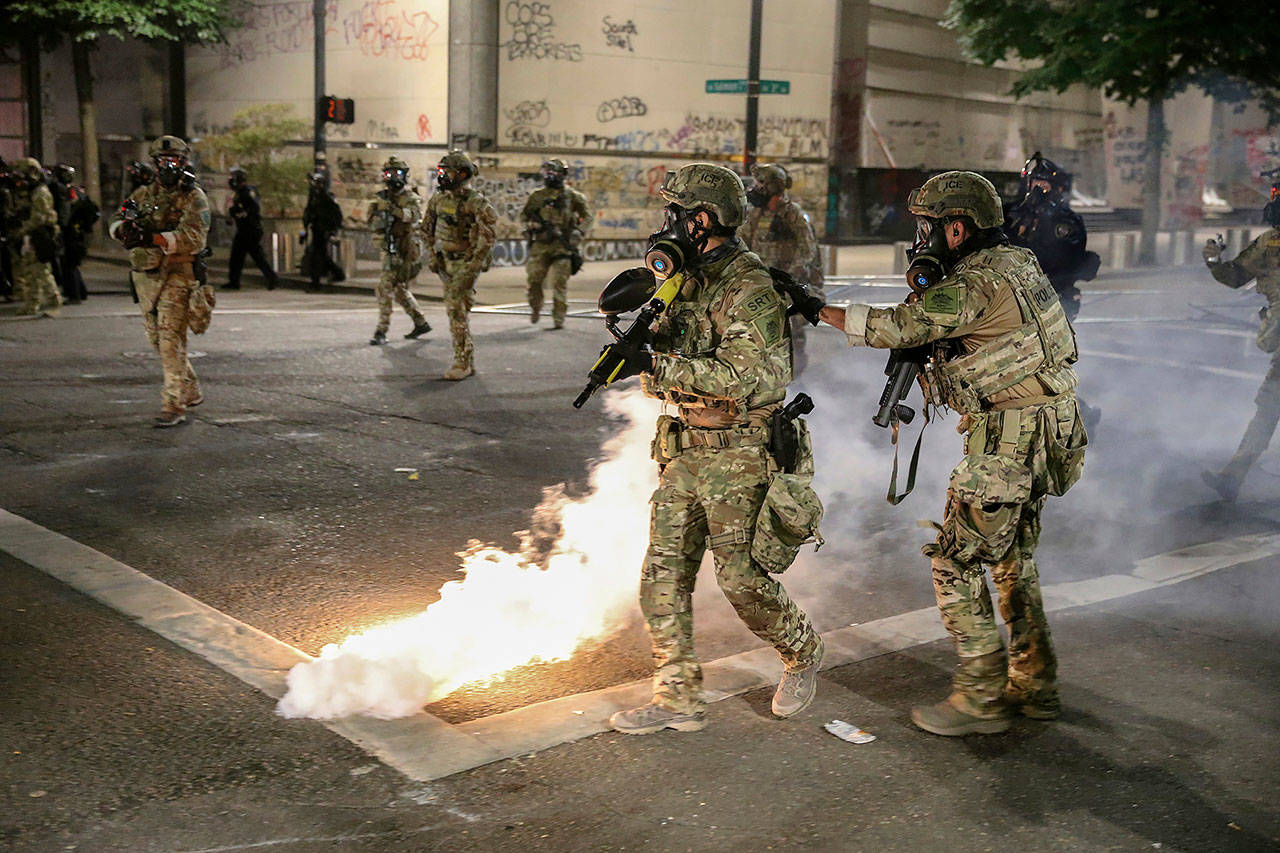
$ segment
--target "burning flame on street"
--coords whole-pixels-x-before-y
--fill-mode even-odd
[[[558,515],[560,534],[543,566],[536,564],[530,536],[518,554],[476,544],[463,555],[464,579],[443,584],[439,599],[419,615],[368,630],[323,648],[318,658],[294,666],[287,676],[288,690],[276,709],[282,716],[330,719],[358,713],[385,719],[409,716],[467,683],[491,681],[509,670],[531,662],[565,660],[585,641],[609,636],[636,605],[639,571],[647,543],[648,497],[656,486],[657,472],[649,457],[649,444],[658,403],[635,391],[605,396],[606,410],[627,418],[626,428],[604,445],[602,458],[591,471],[589,494],[575,501],[553,493],[536,512]]]

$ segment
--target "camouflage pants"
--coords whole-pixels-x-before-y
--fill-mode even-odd
[[[198,380],[187,356],[188,315],[191,290],[197,286],[188,263],[163,274],[132,273],[132,279],[138,296],[148,340],[160,355],[163,374],[162,406],[165,411],[184,412],[188,404],[201,396]]]
[[[571,272],[571,261],[559,244],[534,243],[531,248],[526,267],[528,287],[527,295],[530,307],[536,311],[540,310],[544,302],[544,284],[552,293],[552,319],[556,327],[563,327],[568,305],[567,297],[568,283]]]
[[[440,275],[443,285],[445,308],[449,320],[455,364],[474,366],[474,349],[469,327],[469,314],[474,304],[475,294],[475,284],[478,273],[466,259],[445,261]]]
[[[411,318],[416,326],[426,322],[410,289],[412,283],[421,267],[400,267],[383,268],[376,290],[379,314],[376,331],[385,335],[389,328],[393,300],[400,305]]]
[[[654,699],[663,706],[681,713],[699,712],[705,705],[701,688],[702,673],[693,648],[692,596],[699,565],[708,546],[713,551],[717,583],[747,627],[775,648],[788,666],[807,665],[817,652],[818,637],[805,614],[794,604],[778,581],[754,564],[750,557],[750,537],[767,488],[767,458],[763,445],[719,449],[693,447],[666,464],[652,498],[651,532],[640,586],[640,604],[652,641],[655,668]]]
[[[1070,435],[1079,416],[1073,397],[1059,403],[967,417],[966,456],[952,474],[943,521],[936,543],[923,548],[931,559],[934,589],[943,622],[954,641],[962,663],[953,683],[954,696],[974,715],[992,713],[1004,692],[1023,700],[1052,697],[1056,690],[1056,660],[1044,609],[1034,554],[1041,532],[1041,515],[1049,485],[1047,443]],[[983,567],[988,564],[998,597],[1000,614],[1010,633],[1007,674],[976,676],[966,664],[984,656],[1004,652]]]
[[[1251,467],[1266,449],[1270,443],[1280,418],[1280,352],[1274,354],[1271,366],[1255,398],[1256,410],[1234,455],[1226,467],[1224,474],[1238,481],[1242,481]]]
[[[24,313],[34,314],[45,313],[56,314],[61,305],[61,300],[50,263],[38,261],[33,250],[28,249],[15,256],[13,270],[16,295]]]

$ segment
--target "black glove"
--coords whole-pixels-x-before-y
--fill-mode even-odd
[[[642,373],[651,373],[653,369],[653,354],[641,345],[625,341],[619,341],[605,346],[605,351],[618,358],[623,359],[623,366],[614,379],[616,381],[638,375]]]
[[[812,325],[816,326],[820,323],[819,315],[821,310],[826,304],[822,299],[816,296],[810,295],[805,298],[792,303],[788,310],[788,316],[800,314]]]
[[[124,247],[128,249],[150,246],[153,242],[151,233],[139,225],[135,221],[125,220],[119,230],[119,236]]]

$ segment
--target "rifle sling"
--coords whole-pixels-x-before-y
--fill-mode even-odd
[[[897,483],[899,467],[899,434],[900,422],[895,419],[892,429],[892,440],[895,450],[890,486],[886,498],[889,503],[895,506],[901,503],[911,492],[914,488],[916,480],[919,456],[922,444],[923,434],[928,424],[927,417],[914,447],[909,467],[905,490],[899,495],[897,491]]]

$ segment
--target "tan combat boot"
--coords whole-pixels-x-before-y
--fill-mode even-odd
[[[953,691],[947,700],[930,706],[918,706],[912,709],[911,715],[913,723],[923,730],[942,736],[960,736],[970,734],[995,734],[1007,731],[1012,726],[1012,713],[1002,700],[1006,681],[1006,664],[1004,652],[1000,651],[972,658],[962,658],[953,681]]]
[[[472,362],[456,361],[443,375],[443,379],[450,381],[459,381],[475,374],[474,366]]]
[[[806,666],[794,669],[786,669],[773,697],[772,704],[772,713],[781,718],[787,718],[798,714],[810,705],[816,695],[817,681],[825,648],[820,636],[818,639],[817,649],[811,662]]]
[[[611,716],[609,723],[614,730],[622,733],[638,735],[652,734],[667,728],[685,732],[701,731],[707,725],[705,712],[686,714],[670,710],[653,701],[637,708],[618,712]]]

